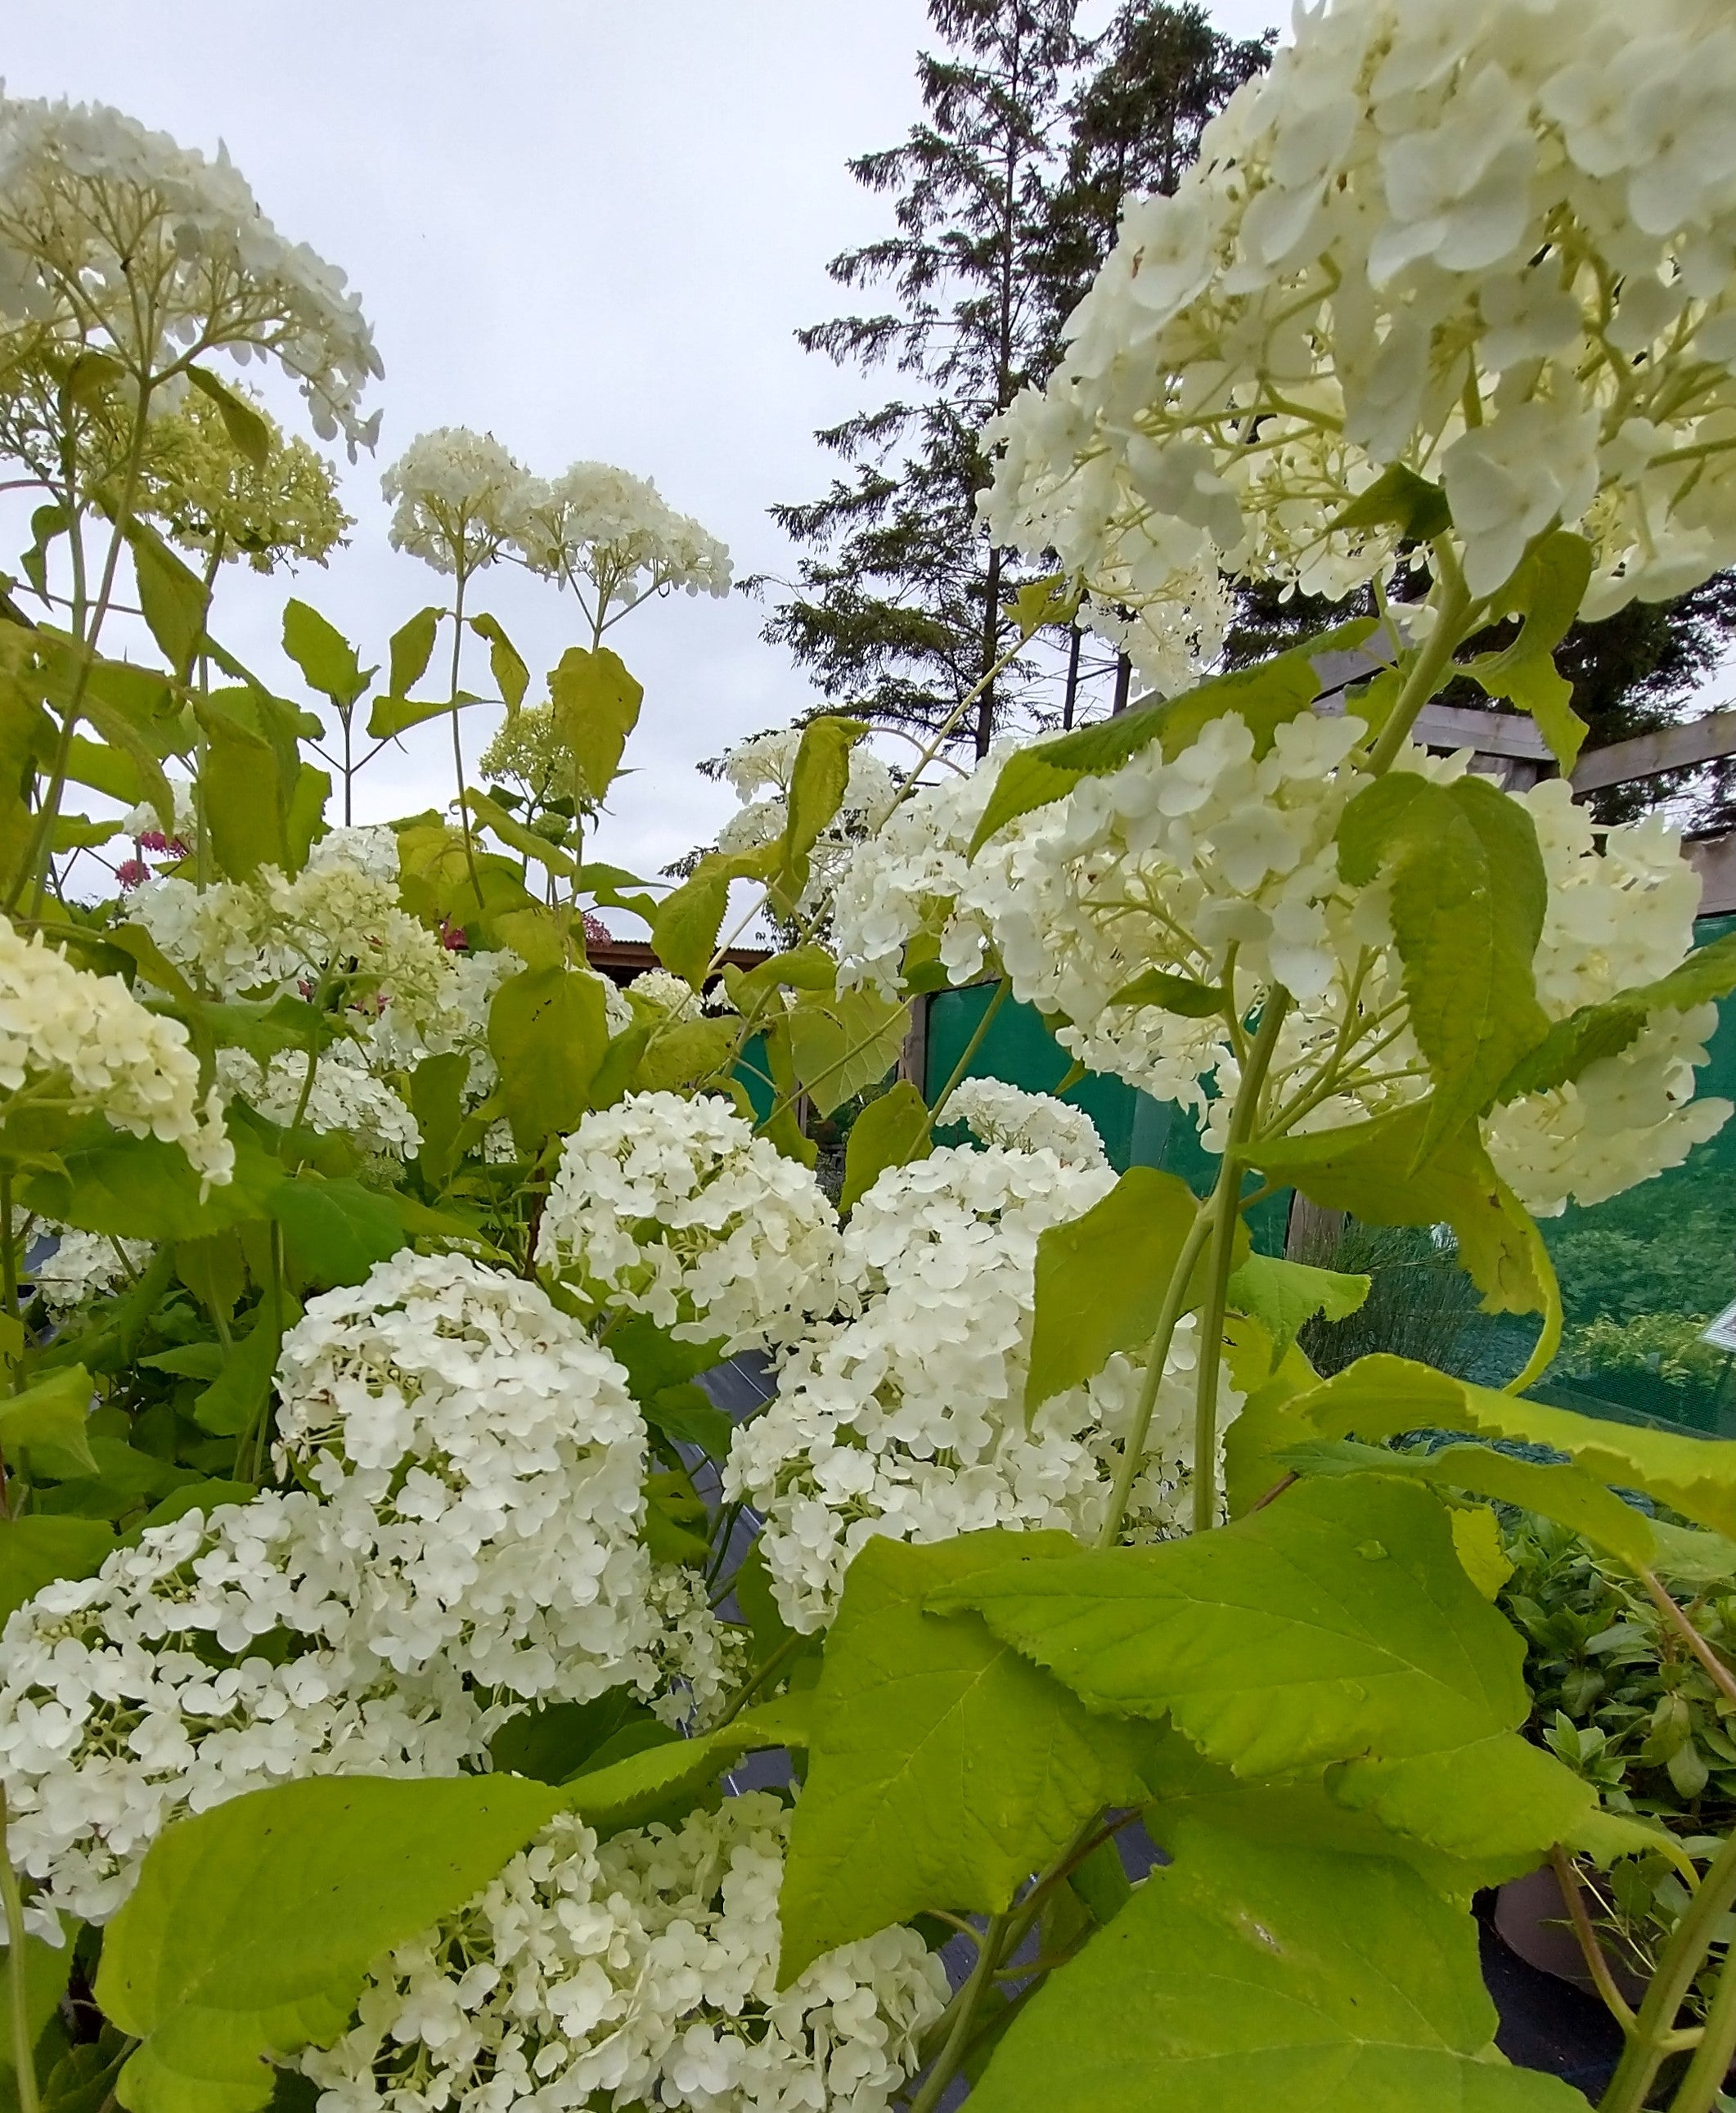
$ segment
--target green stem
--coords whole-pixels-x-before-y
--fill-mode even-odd
[[[1701,2041],[1671,2103],[1671,2113],[1709,2113],[1718,2102],[1733,2059],[1736,2059],[1736,1946],[1726,1950]]]
[[[954,1091],[968,1074],[969,1067],[980,1051],[994,1019],[1009,993],[1011,984],[1005,977],[998,983],[978,1024],[942,1091],[930,1110],[931,1127]]]
[[[7,1840],[7,1817],[3,1789],[0,1789],[0,1893],[3,1893],[7,1938],[11,2048],[20,2113],[39,2113],[39,2100],[29,2019],[26,1942],[21,1895]]]
[[[1370,753],[1369,767],[1373,776],[1382,777],[1391,767],[1422,708],[1434,694],[1455,651],[1470,628],[1471,600],[1457,564],[1444,545],[1433,546],[1444,586],[1431,635],[1421,648],[1386,723]]]
[[[450,681],[451,732],[458,802],[468,878],[479,906],[482,897],[475,859],[470,815],[465,796],[465,778],[460,726],[459,682],[464,619],[464,610],[468,576],[461,564],[457,568],[453,615],[455,626]]]
[[[1158,1320],[1146,1353],[1146,1368],[1141,1390],[1116,1475],[1109,1508],[1097,1541],[1100,1549],[1115,1546],[1122,1530],[1144,1455],[1146,1437],[1167,1364],[1167,1356],[1196,1262],[1214,1222],[1208,1207],[1202,1204],[1182,1244],[1172,1271]]]
[[[1700,1969],[1721,1919],[1736,1900],[1736,1831],[1727,1837],[1679,1921],[1651,1979],[1620,2061],[1598,2107],[1598,2113],[1642,2113],[1663,2061],[1678,2044],[1674,2029],[1676,2016]]]
[[[934,2113],[968,2047],[975,2015],[993,1983],[1009,1917],[1003,1914],[990,1918],[971,1977],[966,1983],[947,2040],[909,2106],[908,2113]]]
[[[802,1636],[792,1636],[787,1639],[751,1674],[712,1729],[717,1731],[733,1720],[744,1709],[752,1697],[779,1673],[808,1639]]]
[[[7,1317],[16,1320],[20,1317],[17,1265],[12,1225],[13,1207],[11,1175],[10,1166],[0,1162],[0,1277],[3,1277],[4,1309]]]
[[[1218,1180],[1209,1203],[1212,1231],[1207,1299],[1200,1321],[1196,1384],[1193,1483],[1193,1531],[1208,1532],[1217,1522],[1217,1397],[1227,1289],[1240,1210],[1243,1175],[1242,1151],[1252,1131],[1260,1097],[1291,1002],[1288,992],[1276,985],[1267,994],[1259,1029],[1237,1090]]]

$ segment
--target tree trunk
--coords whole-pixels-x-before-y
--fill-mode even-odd
[[[983,673],[985,677],[993,668],[998,655],[1001,550],[991,546],[984,586],[984,606],[983,624]],[[994,711],[994,684],[991,679],[987,682],[980,698],[975,731],[975,751],[979,759],[987,755],[993,740]]]
[[[1076,620],[1070,627],[1069,655],[1063,705],[1062,725],[1064,729],[1071,729],[1073,725],[1076,703],[1082,633]]]
[[[1129,703],[1132,674],[1132,664],[1129,655],[1124,651],[1117,655],[1116,686],[1112,709],[1112,715],[1118,715],[1126,710]]]

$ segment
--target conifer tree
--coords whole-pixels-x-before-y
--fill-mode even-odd
[[[848,468],[819,500],[774,508],[774,518],[807,552],[797,586],[765,628],[808,668],[826,696],[884,722],[933,730],[994,666],[1008,636],[1001,608],[1011,586],[1007,553],[990,548],[977,523],[973,495],[988,478],[979,439],[982,425],[1030,379],[1040,379],[1053,333],[1046,284],[1035,262],[1049,232],[1049,170],[1065,89],[1080,57],[1073,0],[930,0],[930,17],[948,48],[918,57],[924,116],[901,145],[852,162],[857,180],[893,200],[895,231],[831,261],[830,276],[852,292],[885,287],[891,299],[881,313],[847,315],[798,332],[802,344],[838,362],[897,372],[905,393],[817,436]],[[996,725],[1016,704],[1020,678],[1014,669],[986,688],[960,731],[984,753]]]

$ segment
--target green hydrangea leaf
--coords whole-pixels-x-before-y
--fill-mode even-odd
[[[611,648],[569,647],[547,678],[554,723],[561,742],[573,757],[576,779],[569,796],[591,806],[601,804],[618,774],[626,742],[637,723],[645,692]]]
[[[361,670],[355,650],[330,622],[308,605],[293,596],[286,605],[282,623],[282,641],[286,653],[295,662],[311,687],[331,698],[341,709],[352,705],[365,690],[377,669]]]
[[[34,1474],[57,1480],[98,1472],[97,1462],[91,1453],[87,1426],[94,1392],[90,1375],[82,1365],[61,1367],[17,1394],[0,1398],[0,1453],[16,1463],[21,1454],[27,1456]]]
[[[930,1156],[933,1149],[930,1111],[917,1088],[908,1080],[899,1080],[884,1094],[868,1103],[852,1126],[847,1140],[840,1208],[847,1211],[870,1189],[883,1172]]]
[[[812,847],[840,809],[847,785],[852,750],[870,730],[863,721],[827,714],[812,720],[803,728],[789,782],[785,826],[779,849],[779,867],[775,884],[784,901],[793,906],[807,883]]]
[[[1113,1922],[1047,1983],[1010,2029],[971,2099],[978,2113],[1223,2113],[1227,2107],[1284,2106],[1397,2113],[1585,2113],[1585,2100],[1559,2079],[1505,2065],[1493,2048],[1496,2015],[1481,1978],[1475,1923],[1401,1863],[1322,1850],[1274,1849],[1195,1822],[1177,1830],[1174,1864],[1154,1873]]]
[[[941,1618],[924,1609],[935,1592],[994,1569],[1016,1547],[1034,1572],[1065,1563],[1077,1545],[1065,1534],[986,1532],[922,1547],[876,1538],[852,1563],[816,1689],[808,1775],[793,1818],[780,1906],[783,1937],[779,1983],[785,1986],[824,1951],[932,1907],[995,1912],[1008,1907],[1020,1883],[1056,1854],[1092,1813],[1105,1804],[1137,1801],[1140,1785],[1127,1727],[1090,1715],[1076,1698],[998,1640],[973,1613]]]
[[[1053,1673],[1093,1709],[1170,1720],[1210,1758],[1242,1773],[1268,1774],[1369,1753],[1395,1758],[1463,1745],[1521,1724],[1528,1709],[1520,1636],[1474,1589],[1457,1559],[1445,1505],[1416,1485],[1371,1476],[1301,1484],[1276,1503],[1208,1535],[1151,1547],[1072,1554],[1063,1559],[1010,1562],[936,1593],[931,1607],[979,1610],[996,1634]]]
[[[1725,1538],[1736,1538],[1736,1441],[1705,1439],[1595,1418],[1475,1385],[1401,1358],[1380,1353],[1360,1359],[1289,1406],[1328,1437],[1355,1435],[1372,1441],[1427,1426],[1550,1446],[1566,1455],[1583,1475],[1619,1488],[1638,1489]]]
[[[569,1778],[563,1787],[563,1800],[601,1835],[644,1824],[687,1806],[738,1757],[754,1750],[806,1745],[810,1732],[810,1697],[791,1694],[743,1714],[715,1732],[696,1738],[660,1743],[600,1768]]]
[[[347,1177],[330,1180],[304,1170],[273,1191],[269,1199],[270,1213],[283,1228],[297,1276],[327,1288],[362,1283],[375,1264],[388,1258],[406,1244],[403,1220],[393,1198]],[[239,1392],[247,1392],[257,1376],[244,1356],[235,1368],[235,1385],[220,1396],[222,1414],[233,1406]]]
[[[1305,1849],[1393,1860],[1407,1863],[1434,1892],[1466,1907],[1478,1892],[1535,1869],[1539,1851],[1529,1844],[1519,1854],[1450,1855],[1425,1840],[1385,1825],[1368,1802],[1340,1801],[1327,1791],[1325,1772],[1313,1770],[1245,1778],[1211,1761],[1167,1723],[1154,1727],[1140,1746],[1140,1764],[1153,1800],[1144,1813],[1144,1823],[1156,1842],[1168,1847],[1181,1825],[1194,1819],[1268,1847]]]
[[[94,1575],[116,1546],[115,1536],[107,1522],[81,1517],[34,1514],[0,1522],[0,1622],[47,1585],[61,1577],[80,1578]]]
[[[502,1097],[518,1148],[528,1154],[537,1152],[549,1136],[574,1130],[589,1107],[589,1090],[609,1044],[605,989],[594,974],[554,966],[525,970],[502,982],[490,1005],[488,1046],[500,1071]]]
[[[1478,1444],[1453,1444],[1432,1451],[1386,1449],[1342,1439],[1323,1439],[1290,1447],[1278,1456],[1284,1466],[1303,1476],[1376,1472],[1415,1478],[1438,1488],[1466,1490],[1556,1519],[1634,1567],[1651,1567],[1656,1559],[1658,1542],[1651,1520],[1597,1481],[1571,1465],[1533,1462]],[[1313,1414],[1304,1397],[1295,1411],[1305,1417]]]
[[[1199,1216],[1199,1203],[1180,1177],[1149,1166],[1131,1166],[1109,1192],[1080,1218],[1046,1230],[1039,1235],[1035,1276],[1033,1334],[1026,1394],[1027,1414],[1053,1395],[1094,1377],[1116,1352],[1132,1351],[1148,1344],[1157,1326],[1170,1278]],[[1204,1293],[1204,1251],[1191,1287],[1190,1305]],[[1246,1227],[1237,1222],[1240,1253],[1247,1255]]]
[[[1414,1147],[1414,1166],[1493,1100],[1515,1063],[1544,1039],[1551,1025],[1537,997],[1532,961],[1542,928],[1548,890],[1534,825],[1527,810],[1477,775],[1440,785],[1406,771],[1377,780],[1351,800],[1336,832],[1341,872],[1355,887],[1385,878],[1413,1035],[1428,1061],[1434,1085],[1427,1122]]]
[[[808,994],[787,1015],[790,1052],[796,1075],[822,1116],[829,1115],[844,1102],[879,1083],[899,1059],[909,1028],[909,1006],[865,988],[841,992],[833,997]]]
[[[1365,1275],[1342,1273],[1250,1252],[1231,1276],[1227,1287],[1229,1307],[1259,1321],[1272,1339],[1272,1367],[1280,1363],[1304,1324],[1318,1315],[1332,1322],[1341,1320],[1359,1309],[1367,1298],[1373,1279]]]
[[[1675,970],[1650,984],[1635,987],[1601,1004],[1583,1007],[1552,1026],[1545,1039],[1521,1059],[1502,1084],[1496,1098],[1504,1103],[1524,1094],[1546,1092],[1579,1077],[1592,1063],[1620,1053],[1633,1043],[1652,1015],[1661,1011],[1687,1011],[1736,991],[1736,933],[1730,933],[1691,953]]]
[[[264,2057],[332,2040],[344,2029],[367,1969],[388,1950],[457,1909],[540,1830],[561,1806],[560,1791],[519,1778],[401,1781],[369,1778],[307,1779],[246,1794],[171,1825],[149,1851],[134,1894],[106,1930],[96,1993],[105,2016],[142,2042],[121,2073],[116,2095],[132,2113],[252,2113],[271,2100],[274,2073]]]

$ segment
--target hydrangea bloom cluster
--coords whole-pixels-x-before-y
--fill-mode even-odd
[[[1217,564],[1335,599],[1395,565],[1400,523],[1336,528],[1337,515],[1388,466],[1400,465],[1444,487],[1473,596],[1501,588],[1533,536],[1557,521],[1589,536],[1597,558],[1586,616],[1683,592],[1736,558],[1736,167],[1723,114],[1736,84],[1736,26],[1716,0],[1338,0],[1298,14],[1295,40],[1212,121],[1178,192],[1131,205],[1111,257],[1071,321],[1068,354],[1043,391],[1026,390],[992,431],[1002,456],[985,509],[995,538],[1080,570],[1101,599],[1135,610],[1186,595]]]
[[[573,586],[587,599],[598,634],[611,621],[610,607],[619,602],[616,615],[653,595],[676,590],[721,597],[729,593],[733,573],[729,551],[696,520],[670,508],[652,481],[604,463],[578,461],[554,480],[528,479],[517,494],[512,534],[514,542],[530,569]]]
[[[542,1220],[536,1257],[588,1301],[644,1314],[683,1341],[723,1343],[725,1354],[788,1343],[834,1303],[838,1235],[835,1212],[812,1174],[779,1152],[720,1099],[656,1093],[633,1096],[614,1107],[588,1113],[568,1139]]]
[[[488,1712],[439,1661],[411,1678],[396,1674],[357,1636],[352,1615],[363,1590],[358,1554],[322,1530],[322,1505],[299,1491],[184,1516],[111,1555],[96,1577],[53,1582],[10,1617],[0,1641],[0,1760],[14,1860],[40,1887],[28,1911],[32,1928],[57,1942],[60,1913],[100,1924],[122,1905],[149,1845],[171,1819],[275,1781],[323,1773],[450,1774],[479,1755],[504,1712]]]
[[[1380,889],[1355,890],[1339,875],[1336,833],[1345,807],[1368,781],[1354,765],[1361,721],[1306,714],[1279,725],[1264,747],[1233,712],[1208,722],[1193,742],[1170,755],[1154,741],[1115,773],[1085,779],[1063,800],[1020,819],[966,860],[988,786],[967,795],[956,781],[913,796],[881,836],[858,847],[838,892],[837,938],[847,978],[895,983],[901,948],[918,930],[940,934],[940,955],[957,979],[979,972],[991,948],[1020,1000],[1062,1021],[1057,1038],[1082,1062],[1195,1111],[1209,1148],[1218,1150],[1240,1069],[1227,1021],[1116,1000],[1149,967],[1213,987],[1234,967],[1243,996],[1281,983],[1300,1002],[1286,1020],[1267,1089],[1269,1109],[1295,1106],[1297,1131],[1334,1128],[1409,1102],[1427,1090],[1426,1068],[1407,1025],[1401,973]],[[1602,833],[1601,846],[1565,782],[1551,779],[1519,796],[1534,823],[1551,894],[1533,965],[1542,1007],[1552,1021],[1669,973],[1690,951],[1700,882],[1682,856],[1679,834],[1658,817]],[[1497,1169],[1535,1213],[1602,1199],[1679,1161],[1728,1117],[1724,1101],[1693,1102],[1693,1079],[1714,1015],[1660,1014],[1638,1043],[1598,1063],[1575,1084],[1495,1110],[1483,1130]],[[1407,747],[1396,764],[1445,783],[1464,771],[1465,757],[1436,760]],[[1338,1074],[1332,1091],[1314,1091],[1328,1063]],[[993,760],[975,774],[994,782]]]
[[[943,1111],[947,1122],[963,1122],[981,1143],[1022,1152],[1050,1151],[1063,1165],[1099,1168],[1108,1164],[1101,1138],[1090,1115],[1049,1095],[1032,1093],[994,1078],[972,1077],[955,1086]]]
[[[353,1043],[337,1043],[318,1056],[310,1086],[306,1079],[309,1057],[300,1052],[280,1052],[266,1066],[241,1050],[226,1049],[218,1053],[217,1074],[224,1089],[272,1121],[287,1126],[300,1111],[301,1122],[318,1134],[338,1133],[349,1136],[365,1153],[401,1158],[420,1149],[420,1126],[400,1097],[367,1068],[363,1053]]]
[[[199,1066],[183,1026],[147,1010],[119,978],[80,970],[36,934],[27,940],[0,916],[0,1089],[7,1098],[35,1092],[102,1113],[113,1127],[138,1137],[151,1135],[180,1146],[208,1186],[227,1184],[233,1171],[234,1148],[224,1127],[221,1096],[213,1089],[200,1098]]]
[[[669,1563],[655,1568],[648,1591],[656,1626],[647,1651],[651,1686],[642,1676],[638,1684],[660,1722],[692,1734],[709,1730],[750,1670],[751,1641],[747,1631],[720,1620],[712,1608],[710,1590],[698,1571]]]
[[[319,2113],[401,2113],[473,2102],[503,2113],[515,2106],[656,2106],[698,2113],[812,2113],[831,2106],[880,2113],[919,2065],[918,2042],[948,2000],[945,1971],[912,1931],[895,1927],[823,1956],[782,1992],[777,1989],[778,1910],[788,1813],[769,1794],[752,1791],[681,1823],[622,1832],[601,1843],[577,1817],[560,1817],[455,1917],[397,1949],[362,1990],[353,2028],[330,2049],[306,2051],[299,2065],[320,2088]]]
[[[446,1012],[468,1020],[472,1003],[455,980],[500,980],[491,969],[458,968],[455,955],[399,904],[397,839],[387,828],[334,829],[314,845],[304,869],[292,880],[267,866],[251,882],[219,882],[203,890],[173,874],[151,879],[128,899],[127,916],[143,925],[170,960],[226,997],[274,988],[293,993],[339,974],[352,979],[352,995],[378,1000],[395,1014],[394,1033],[410,1038],[422,1021],[434,1026]]]
[[[638,1540],[646,1434],[620,1368],[534,1285],[458,1255],[419,1257],[408,1250],[375,1268],[363,1285],[320,1296],[285,1340],[279,1369],[278,1458],[321,1494],[324,1526],[363,1566],[368,1587],[352,1621],[379,1659],[405,1674],[439,1659],[483,1687],[526,1700],[587,1700],[623,1678],[623,1668],[647,1641],[648,1561]]]
[[[749,1501],[765,1517],[761,1543],[781,1613],[793,1629],[811,1632],[829,1620],[852,1558],[875,1536],[926,1542],[986,1528],[1059,1528],[1090,1537],[1106,1514],[1121,1439],[1130,1426],[1143,1374],[1138,1364],[1118,1354],[1090,1384],[1051,1398],[1027,1418],[1026,1400],[1037,1241],[1043,1230],[1082,1215],[1114,1185],[1107,1166],[1066,1166],[1053,1152],[953,1148],[882,1175],[857,1205],[844,1236],[842,1286],[848,1320],[817,1331],[788,1361],[769,1408],[736,1433],[725,1474],[726,1495]],[[1191,1465],[1195,1331],[1185,1321],[1172,1344],[1127,1519],[1131,1538],[1186,1530]],[[1220,1417],[1226,1423],[1240,1403],[1231,1394]]]
[[[388,535],[394,547],[420,558],[438,573],[465,576],[495,560],[508,536],[528,474],[491,434],[480,435],[464,428],[441,427],[418,436],[381,477],[382,495],[395,504]]]
[[[340,272],[276,230],[222,149],[213,162],[107,106],[0,98],[0,325],[33,322],[111,352],[140,386],[208,347],[226,347],[238,360],[270,356],[301,386],[320,435],[372,445],[378,418],[363,422],[356,406],[368,379],[383,372],[369,329]]]
[[[30,1281],[57,1325],[90,1301],[108,1295],[139,1273],[154,1252],[152,1242],[119,1239],[43,1221],[31,1221],[26,1238],[53,1239],[53,1248],[28,1269]]]

